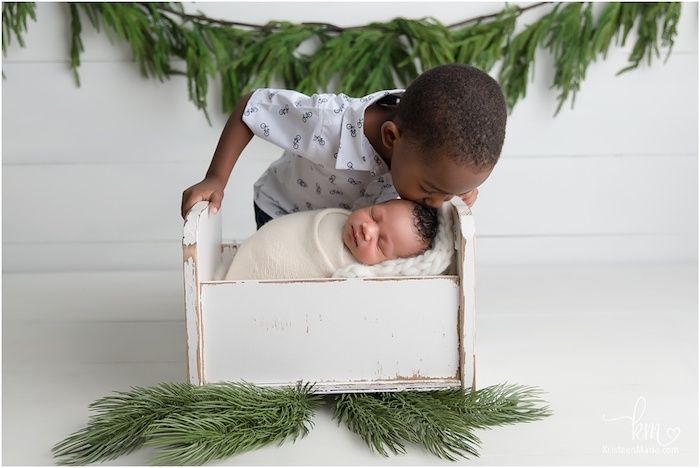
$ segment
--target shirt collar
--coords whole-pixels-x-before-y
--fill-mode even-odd
[[[363,170],[372,172],[377,175],[388,172],[389,168],[374,149],[365,135],[363,129],[364,112],[369,105],[390,94],[402,93],[404,89],[395,89],[376,92],[360,98],[348,98],[348,109],[344,112],[342,121],[340,142],[335,169],[356,170]]]

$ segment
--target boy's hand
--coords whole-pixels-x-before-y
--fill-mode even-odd
[[[204,180],[188,188],[183,192],[181,208],[181,215],[184,219],[187,213],[197,201],[209,201],[210,204],[209,209],[210,213],[214,214],[220,209],[224,193],[224,184],[217,180],[212,178],[205,178]]]
[[[466,204],[471,208],[474,203],[475,202],[478,195],[478,189],[475,189],[462,195],[460,197],[465,203]]]

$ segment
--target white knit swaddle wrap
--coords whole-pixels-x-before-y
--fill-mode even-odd
[[[433,247],[422,254],[413,257],[394,259],[373,265],[368,265],[357,263],[352,264],[337,270],[333,273],[333,277],[374,277],[397,276],[421,276],[438,275],[444,272],[449,266],[455,252],[451,203],[445,203],[438,211],[438,231],[433,243]]]

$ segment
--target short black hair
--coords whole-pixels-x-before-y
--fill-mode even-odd
[[[506,103],[500,85],[486,73],[474,67],[460,64],[447,64],[430,69],[418,76],[406,89],[398,104],[396,119],[400,130],[404,133],[407,139],[429,153],[439,150],[459,164],[472,164],[479,168],[489,168],[495,165],[500,155],[504,141],[507,115]]]
[[[433,247],[433,243],[438,231],[438,216],[437,209],[426,207],[420,204],[416,203],[413,209],[414,225],[420,238],[427,243],[426,251]]]

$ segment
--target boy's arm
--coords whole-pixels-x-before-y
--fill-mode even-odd
[[[210,201],[210,212],[215,213],[220,209],[225,187],[235,164],[242,151],[252,139],[253,133],[242,120],[244,110],[252,94],[250,93],[240,99],[224,127],[211,162],[204,179],[200,182],[186,189],[183,193],[181,207],[181,215],[184,219],[190,208],[198,201]]]

